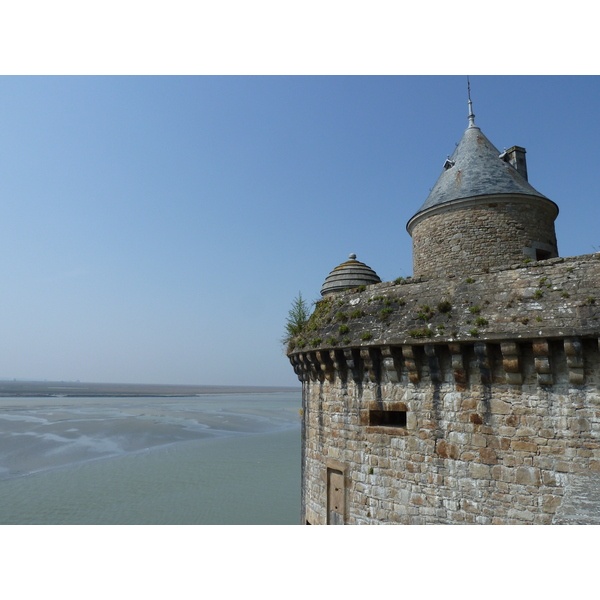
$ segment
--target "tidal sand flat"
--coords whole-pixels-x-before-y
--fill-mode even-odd
[[[0,398],[0,523],[148,523],[216,523],[298,523],[300,475],[299,409],[301,402],[299,392],[241,394],[207,394],[192,397],[80,398]]]

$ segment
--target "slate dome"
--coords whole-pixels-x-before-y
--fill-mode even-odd
[[[380,284],[381,280],[374,270],[365,264],[357,260],[355,254],[350,254],[348,260],[338,266],[329,274],[324,283],[321,290],[322,297],[327,294],[334,293],[364,285]]]

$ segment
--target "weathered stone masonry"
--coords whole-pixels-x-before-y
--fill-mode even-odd
[[[519,261],[526,257],[536,260],[536,252],[545,251],[549,258],[558,256],[554,224],[557,211],[555,205],[547,201],[538,201],[534,209],[531,199],[519,203],[517,197],[511,201],[504,199],[494,201],[494,197],[488,197],[486,202],[472,206],[466,205],[438,208],[438,212],[417,223],[412,231],[414,276],[442,276],[449,273],[457,274],[482,272],[489,268]]]
[[[500,153],[475,125],[469,101],[469,125],[426,200],[406,226],[413,239],[414,279],[371,285],[380,278],[355,257],[333,270],[322,289],[323,296],[303,331],[288,343],[288,356],[303,386],[302,521],[311,524],[453,524],[457,523],[512,524],[600,523],[600,254],[559,259],[554,226],[559,207],[528,184],[524,149],[517,146]],[[342,280],[352,282],[344,292]]]
[[[312,340],[332,338],[342,323],[348,324],[351,342],[342,349],[324,342],[312,350],[310,342],[289,357],[304,386],[305,452],[304,519],[311,524],[343,523],[569,523],[569,514],[563,514],[578,489],[588,489],[600,481],[600,383],[599,356],[600,254],[483,274],[470,284],[455,278],[371,286],[362,293],[350,292],[328,298]],[[328,508],[328,481],[332,474],[342,473],[342,513]],[[382,410],[405,415],[405,425],[375,424]],[[600,504],[589,505],[585,522],[600,522]],[[346,318],[349,307],[363,311],[363,317]],[[421,338],[401,335],[407,330],[416,335],[428,328],[432,333]],[[484,319],[489,323],[473,332],[475,318]],[[425,303],[430,306],[429,319],[419,318]],[[373,332],[373,340],[359,341],[364,331]],[[380,316],[384,306],[394,307],[383,321]]]

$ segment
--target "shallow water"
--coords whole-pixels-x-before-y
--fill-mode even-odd
[[[0,524],[298,524],[300,517],[300,393],[214,395],[188,398],[2,399],[0,403]]]

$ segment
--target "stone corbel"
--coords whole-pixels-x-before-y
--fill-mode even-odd
[[[314,352],[309,352],[305,355],[310,367],[310,376],[313,381],[320,380],[318,381],[323,381],[324,375],[320,368],[319,362]]]
[[[582,343],[580,338],[573,337],[564,339],[564,347],[567,360],[567,365],[569,373],[569,383],[576,385],[583,385],[585,381],[584,370],[584,363],[583,358]]]
[[[482,384],[492,384],[492,378],[491,359],[489,349],[489,345],[483,342],[478,342],[474,344],[474,349],[480,373]]]
[[[289,357],[289,358],[292,365],[295,373],[300,381],[303,382],[307,376],[304,365],[300,360],[299,355],[293,355]]]
[[[439,360],[436,354],[435,350],[435,346],[429,344],[424,346],[425,355],[426,355],[429,368],[431,381],[438,384],[441,380],[441,373],[439,364]]]
[[[541,385],[553,385],[553,378],[550,360],[550,352],[548,340],[544,339],[540,339],[533,342],[533,349],[535,368],[538,378],[538,383]]]
[[[323,374],[328,381],[332,382],[335,375],[333,365],[328,351],[316,351],[315,355],[319,365],[321,373]]]
[[[296,359],[298,367],[302,373],[302,381],[310,381],[310,363],[309,363],[305,353],[301,352],[301,353],[296,355]]]
[[[359,382],[361,379],[361,375],[360,360],[358,355],[358,351],[350,348],[347,348],[343,351],[347,367],[351,370],[352,376],[354,381]]]
[[[333,368],[334,373],[339,379],[344,380],[346,379],[346,373],[347,371],[345,358],[343,352],[339,350],[330,350],[329,354]]]
[[[410,382],[415,384],[419,383],[420,379],[418,364],[416,347],[411,345],[402,346],[402,353],[404,360],[404,362],[408,372]]]
[[[379,380],[379,366],[380,360],[378,348],[362,348],[360,351],[360,355],[366,370],[367,370],[369,378],[372,383],[377,383]]]
[[[393,383],[400,383],[401,379],[401,356],[398,349],[387,346],[381,347],[382,364],[387,374],[388,380]]]
[[[520,353],[520,346],[514,341],[509,341],[507,342],[501,343],[501,350],[503,358],[502,362],[506,377],[506,383],[513,385],[521,385],[523,382],[523,377],[521,368]]]
[[[457,343],[450,343],[449,348],[451,355],[451,363],[453,371],[454,382],[464,384],[468,383],[468,373],[465,367],[464,355],[461,348],[461,345]]]

